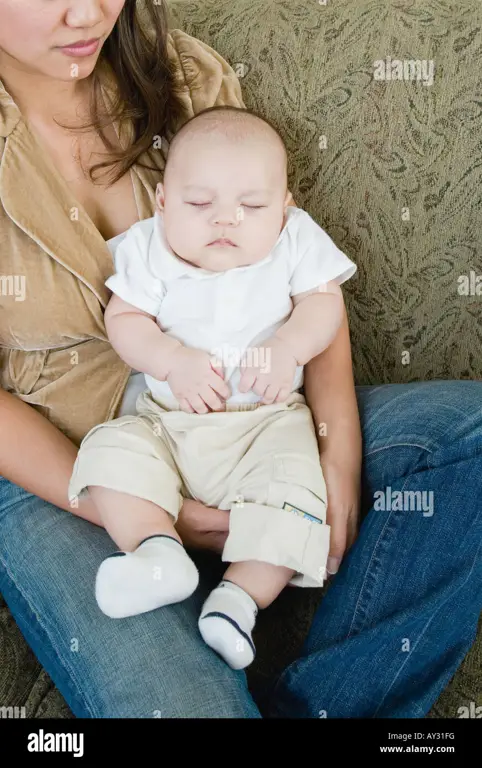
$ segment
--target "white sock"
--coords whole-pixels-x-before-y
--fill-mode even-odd
[[[212,591],[204,603],[198,623],[199,629],[204,641],[220,655],[232,669],[242,669],[251,664],[255,656],[255,649],[251,635],[258,611],[258,606],[251,596],[239,586],[227,580],[222,580],[218,586]]]
[[[199,576],[197,568],[182,545],[175,538],[165,535],[153,535],[142,541],[134,552],[117,552],[107,557],[99,567],[96,578],[95,593],[99,608],[110,618],[123,618],[147,612],[168,604],[179,602],[190,596],[198,586]]]

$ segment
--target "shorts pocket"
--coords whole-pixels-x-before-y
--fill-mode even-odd
[[[296,511],[307,514],[307,519],[313,517],[325,523],[326,517],[327,497],[325,481],[320,463],[314,461],[311,457],[302,455],[298,453],[282,453],[274,456],[272,478],[269,485],[268,500],[269,505],[287,509],[296,515]],[[294,510],[289,509],[294,506]]]

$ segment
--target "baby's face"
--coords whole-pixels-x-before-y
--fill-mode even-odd
[[[265,258],[274,246],[284,225],[284,216],[290,195],[287,189],[286,170],[281,148],[263,138],[251,138],[235,145],[218,135],[194,136],[180,147],[174,163],[167,173],[163,184],[159,184],[156,191],[156,203],[163,217],[166,236],[170,246],[176,255],[194,265],[215,272],[252,264]],[[221,239],[229,240],[234,244],[215,242]]]

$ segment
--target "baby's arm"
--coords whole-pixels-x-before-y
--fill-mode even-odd
[[[160,381],[165,381],[171,367],[175,352],[182,346],[181,342],[163,333],[156,322],[155,317],[141,310],[125,301],[113,293],[106,309],[104,318],[107,334],[114,349],[122,359],[133,368],[147,374]]]
[[[209,410],[224,410],[224,404],[221,399],[228,399],[231,393],[230,388],[223,379],[221,371],[217,371],[211,364],[209,355],[205,351],[186,347],[180,342],[164,333],[159,327],[154,316],[134,306],[113,294],[106,309],[104,318],[108,337],[114,349],[127,364],[159,381],[167,381],[182,410],[191,413],[205,413]]]
[[[250,365],[243,359],[242,366],[242,373],[239,384],[239,392],[246,392],[252,388],[254,392],[262,397],[262,404],[285,401],[291,391],[297,365],[304,365],[327,348],[335,337],[343,319],[343,300],[341,290],[336,282],[331,281],[312,290],[293,295],[294,308],[289,319],[274,335],[258,345],[264,348],[263,360],[268,360],[262,369],[259,365]]]
[[[343,317],[343,301],[341,289],[336,281],[331,281],[312,290],[300,293],[292,297],[294,308],[288,321],[274,335],[285,342],[299,365],[304,365],[326,349],[334,339],[341,325]]]
[[[277,330],[273,336],[257,346],[264,347],[263,359],[267,363],[262,367],[250,364],[251,355],[240,364],[243,369],[238,387],[240,392],[246,392],[251,389],[262,398],[261,403],[266,404],[284,401],[292,390],[297,366],[303,366],[318,356],[332,344],[344,319],[344,304],[340,285],[356,272],[356,266],[335,244],[319,225],[305,212],[301,212],[295,222],[294,240],[287,254],[288,258],[290,291],[294,307],[289,319]]]
[[[205,351],[184,346],[180,341],[163,332],[156,321],[167,291],[161,273],[159,255],[152,252],[152,230],[146,221],[133,226],[116,249],[114,257],[115,271],[105,282],[113,294],[106,309],[104,319],[107,334],[114,349],[128,365],[158,381],[165,381],[183,411],[205,413],[210,409],[222,410],[224,406],[219,397],[227,399],[230,395],[230,388],[224,380],[222,371],[212,366],[209,354]]]

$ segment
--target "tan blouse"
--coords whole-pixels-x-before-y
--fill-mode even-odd
[[[0,80],[0,386],[37,409],[78,445],[91,427],[116,416],[131,370],[118,356],[109,343],[105,329],[103,315],[110,296],[104,281],[113,273],[113,261],[108,246],[88,215],[75,199],[63,178],[44,155],[16,105]],[[203,42],[179,30],[170,30],[168,42],[169,57],[174,60],[178,74],[176,87],[190,117],[208,106],[228,104],[245,108],[239,83],[233,70],[219,54]],[[140,221],[154,214],[156,184],[162,179],[170,135],[162,143],[162,149],[151,151],[143,161],[159,168],[159,173],[135,166],[130,170]],[[107,62],[99,60],[103,97],[108,105],[115,91],[115,77]],[[123,127],[121,134],[115,125],[121,144],[128,147],[133,125]],[[77,208],[79,220],[71,221],[71,210]]]

